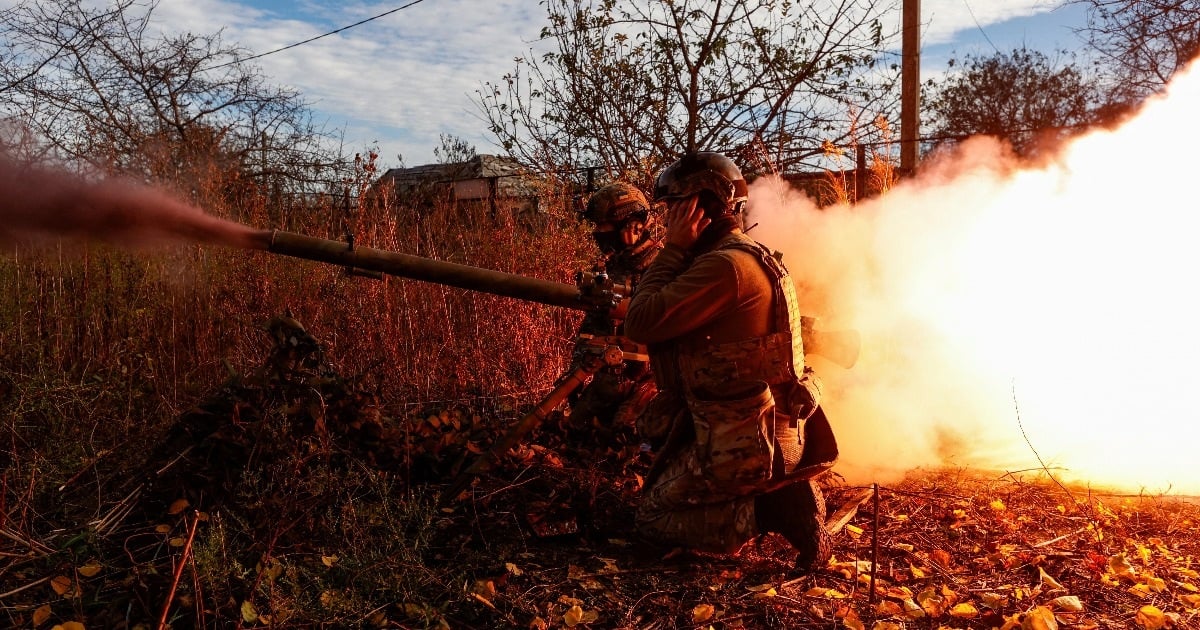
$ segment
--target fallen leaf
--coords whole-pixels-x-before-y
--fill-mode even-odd
[[[715,612],[715,608],[710,604],[699,604],[692,610],[693,623],[703,623],[712,618]]]
[[[185,497],[174,501],[168,508],[168,514],[175,515],[180,513],[190,505],[189,501]]]
[[[83,566],[78,568],[77,572],[84,577],[92,577],[98,574],[102,570],[102,566],[94,561],[90,561]]]
[[[1053,613],[1050,609],[1043,606],[1037,606],[1025,614],[1021,621],[1020,630],[1058,630],[1058,623]]]
[[[1079,612],[1083,610],[1083,606],[1078,596],[1062,596],[1054,599],[1049,602],[1049,606],[1070,612]]]
[[[51,616],[51,609],[49,605],[42,605],[34,611],[32,618],[33,625],[36,627],[48,621]]]
[[[950,615],[954,617],[966,619],[972,619],[978,616],[979,612],[971,603],[959,603],[952,608],[949,612]]]
[[[1135,618],[1139,626],[1147,630],[1159,630],[1166,626],[1167,619],[1162,610],[1152,605],[1146,605],[1139,609],[1136,614]]]
[[[333,567],[339,560],[339,556],[335,555],[331,555],[327,556],[323,555],[321,558],[322,564],[327,567]]]
[[[247,600],[242,602],[240,609],[242,619],[247,623],[253,623],[257,621],[259,616],[253,603]]]
[[[1045,572],[1043,568],[1039,567],[1040,580],[1041,584],[1051,589],[1060,589],[1064,587],[1056,580]]]
[[[53,578],[50,583],[52,589],[60,596],[66,596],[73,591],[73,583],[70,577],[60,575]]]
[[[68,621],[58,625],[53,626],[53,630],[86,630],[85,624],[75,621]]]
[[[1136,578],[1136,573],[1126,557],[1122,554],[1118,554],[1109,558],[1108,563],[1108,570],[1111,574],[1121,578],[1126,578],[1132,580]]]
[[[581,607],[576,605],[569,608],[563,615],[563,620],[566,626],[572,627],[580,623],[583,618],[583,611]]]

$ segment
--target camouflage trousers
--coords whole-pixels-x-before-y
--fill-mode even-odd
[[[755,496],[723,496],[710,490],[710,482],[704,478],[699,461],[694,452],[689,449],[668,463],[644,494],[635,514],[635,523],[640,534],[652,542],[666,546],[679,545],[699,550],[720,553],[732,553],[758,534],[755,519]]]

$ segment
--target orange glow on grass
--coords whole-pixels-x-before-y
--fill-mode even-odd
[[[821,316],[824,328],[855,327],[865,342],[859,364],[849,371],[812,359],[827,386],[825,401],[844,453],[837,470],[853,482],[882,481],[914,468],[947,465],[1015,471],[1048,467],[1059,479],[1130,491],[1200,493],[1200,301],[1194,293],[1200,265],[1200,205],[1196,195],[1200,68],[1194,65],[1175,80],[1163,96],[1147,102],[1136,116],[1115,130],[1093,132],[1066,145],[1051,164],[1019,166],[996,140],[973,138],[954,153],[922,164],[922,172],[876,200],[821,210],[777,180],[760,179],[751,187],[751,235],[782,252],[797,281],[806,313]]]

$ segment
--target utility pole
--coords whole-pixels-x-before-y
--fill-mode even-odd
[[[900,137],[901,149],[900,168],[907,173],[912,173],[916,168],[918,160],[920,73],[920,0],[903,0],[902,37],[902,77]]]

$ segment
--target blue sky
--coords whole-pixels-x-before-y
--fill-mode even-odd
[[[472,142],[481,153],[497,153],[475,102],[475,91],[513,68],[513,59],[530,51],[544,22],[544,10],[535,0],[422,0],[412,6],[354,28],[256,60],[271,81],[298,90],[329,129],[345,130],[343,138],[349,153],[378,142],[383,167],[397,166],[400,153],[408,166],[431,162],[440,133],[453,134]],[[1078,47],[1080,41],[1070,30],[1084,24],[1084,14],[1077,6],[1054,10],[1058,3],[1050,0],[922,0],[922,75],[927,77],[944,70],[950,54],[1005,52],[1022,45],[1045,51]],[[373,2],[318,0],[161,0],[154,12],[155,22],[164,29],[208,33],[221,31],[226,44],[237,44],[254,55],[271,51],[403,6],[412,0]]]

